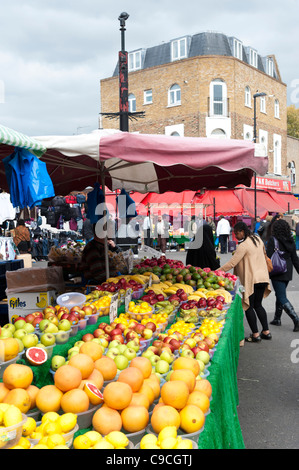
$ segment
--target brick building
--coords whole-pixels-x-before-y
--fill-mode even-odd
[[[287,165],[287,87],[281,78],[277,62],[274,55],[262,56],[253,48],[244,44],[239,39],[214,32],[203,32],[192,36],[188,35],[145,49],[141,48],[128,53],[129,75],[129,111],[145,111],[145,117],[130,121],[128,129],[132,132],[164,134],[176,136],[190,136],[241,139],[253,140],[254,102],[253,95],[257,92],[265,92],[266,96],[256,98],[256,114],[257,142],[263,142],[267,148],[269,159],[269,174],[274,178],[290,179]],[[101,80],[101,109],[103,113],[119,111],[119,86],[117,65],[112,77]],[[101,124],[104,128],[119,128],[119,120],[109,120],[103,116]]]

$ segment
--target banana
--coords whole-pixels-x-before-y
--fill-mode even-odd
[[[173,283],[169,281],[164,281],[164,284],[168,285],[170,288],[173,284]]]
[[[36,303],[36,306],[39,308],[45,308],[47,306],[47,302],[46,299],[43,298],[42,300]]]
[[[153,283],[154,282],[160,282],[160,278],[155,274],[151,272],[146,272],[142,274],[144,275],[143,276],[149,277],[152,276]]]

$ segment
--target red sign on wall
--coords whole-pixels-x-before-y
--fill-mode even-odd
[[[256,176],[256,188],[259,189],[273,190],[280,191],[291,192],[291,182],[287,180],[276,179],[265,177]],[[254,178],[252,181],[251,187],[254,187]]]

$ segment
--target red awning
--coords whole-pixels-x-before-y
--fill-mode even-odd
[[[283,207],[270,196],[269,192],[261,190],[256,190],[256,214],[260,217],[264,219],[269,212],[284,212]],[[242,205],[244,210],[252,217],[255,217],[255,212],[254,189],[250,188],[235,188],[235,193]]]
[[[299,201],[293,194],[287,193],[282,193],[274,191],[269,191],[269,193],[275,202],[276,202],[284,209],[280,211],[283,212],[287,212],[288,210],[292,210],[299,209]]]
[[[221,189],[217,190],[211,190],[207,191],[203,194],[196,194],[194,200],[194,204],[203,204],[204,206],[203,214],[207,216],[214,216],[214,197],[215,199],[215,215],[217,216],[221,215],[228,216],[236,216],[244,214],[244,210],[242,204],[236,196],[234,190],[226,189]]]

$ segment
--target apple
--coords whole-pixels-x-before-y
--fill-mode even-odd
[[[132,341],[127,342],[127,346],[129,349],[133,349],[137,352],[139,351],[140,347],[140,345],[139,340],[135,338],[136,339],[130,340]]]
[[[189,345],[191,348],[191,349],[195,347],[196,345],[196,340],[195,342],[194,338],[188,338],[185,340],[185,344]]]
[[[31,314],[29,314],[25,316],[25,319],[26,323],[30,323],[32,324],[35,318],[35,316]]]
[[[215,341],[211,338],[205,337],[203,341],[204,342],[208,345],[209,349],[215,348],[214,347],[215,345]]]
[[[195,357],[196,357],[197,360],[201,360],[206,366],[210,361],[210,356],[208,352],[202,350],[198,352]]]
[[[51,362],[51,368],[54,372],[55,371],[60,367],[65,364],[66,361],[64,357],[59,355],[56,355],[52,357]]]
[[[76,315],[72,313],[70,313],[67,318],[71,323],[73,325],[77,324],[79,321],[79,316]],[[64,316],[62,316],[61,319],[64,319]]]
[[[168,372],[170,367],[168,362],[159,358],[159,362],[158,360],[155,366],[155,371],[159,373],[160,374],[164,374]]]
[[[42,331],[44,331],[45,327],[51,322],[47,319],[43,319],[43,320],[39,322],[39,329]]]
[[[24,319],[21,319],[17,320],[14,324],[14,325],[16,329],[16,330],[21,329],[23,329],[25,324],[26,324],[26,321]]]
[[[205,367],[205,363],[200,359],[196,359],[199,365],[200,371],[199,373],[202,373],[204,371]]]
[[[152,339],[153,334],[153,330],[148,328],[145,328],[142,333],[142,337],[146,340],[150,339],[151,337]]]
[[[22,339],[24,335],[25,336],[27,334],[26,330],[22,329],[18,329],[14,332],[13,337],[16,338]]]
[[[113,339],[109,344],[108,349],[115,348],[121,345],[122,344],[121,341],[120,341],[117,339]]]
[[[113,327],[111,325],[107,324],[106,325],[104,329],[105,333],[110,334],[111,334],[112,330],[113,332]]]
[[[147,322],[145,326],[146,329],[151,329],[154,333],[156,330],[156,324],[153,322]]]
[[[142,324],[138,324],[138,326],[137,324],[134,331],[139,334],[143,334],[141,333],[145,330],[146,326]]]
[[[167,364],[171,364],[172,363],[174,359],[174,355],[166,351],[162,351],[161,355],[160,356],[160,360],[164,360],[165,361],[169,363]]]
[[[45,346],[50,346],[55,344],[55,338],[54,334],[50,333],[43,333],[40,338],[41,343]]]
[[[1,328],[6,329],[12,332],[13,334],[16,330],[16,329],[14,325],[15,324],[9,323],[6,324]]]
[[[106,357],[109,357],[113,359],[119,355],[117,348],[111,348],[110,350],[109,348],[106,354]]]
[[[12,331],[7,328],[6,329],[2,328],[1,331],[0,338],[2,339],[6,338],[15,337],[15,331],[13,334]]]
[[[120,354],[125,354],[123,353],[127,350],[127,346],[125,344],[121,344],[117,346],[117,348]]]
[[[74,346],[68,350],[68,358],[69,358],[76,353],[78,354],[80,349],[79,347],[75,346]]]
[[[127,347],[123,354],[128,360],[129,361],[131,361],[135,356],[136,358],[136,352],[133,348],[129,348]]]
[[[193,351],[190,349],[185,349],[181,351],[180,354],[181,357],[186,357],[193,358],[195,357]]]
[[[44,315],[50,312],[50,313],[55,314],[56,314],[56,310],[55,307],[54,307],[50,305],[49,305],[43,309],[43,315]]]
[[[93,334],[89,333],[87,333],[83,335],[81,339],[85,342],[90,341],[94,338]]]
[[[14,338],[18,341],[19,347],[19,353],[21,353],[24,349],[24,345],[22,340],[17,338]],[[0,337],[1,339],[1,334]]]
[[[111,331],[110,336],[121,335],[122,335],[122,330],[118,329],[119,328],[115,328]]]
[[[33,322],[34,323],[32,323],[35,328],[38,326],[39,326],[40,323],[43,319],[43,317],[36,316]]]
[[[43,318],[43,313],[39,311],[36,311],[31,314],[36,318],[38,317]]]
[[[164,344],[162,340],[154,340],[152,344],[152,346],[154,346],[158,348],[158,349],[163,347]]]
[[[80,350],[80,348],[84,343],[84,341],[81,340],[77,341],[74,345],[74,347],[78,347]]]
[[[26,323],[23,328],[27,333],[32,333],[36,330],[35,329],[34,325],[30,323]]]
[[[164,350],[165,351],[171,354],[174,352],[174,347],[169,343],[165,344],[161,349],[161,354]]]
[[[114,326],[119,329],[123,332],[126,328],[126,326],[122,323],[118,323]]]
[[[77,312],[81,310],[81,307],[77,306],[74,306],[70,308],[69,313],[73,313]]]
[[[50,315],[52,316],[47,317],[51,323],[52,323],[57,326],[58,326],[59,320],[57,316],[55,315]]]
[[[33,334],[26,334],[26,335],[22,337],[21,341],[23,342],[24,347],[28,349],[28,348],[33,347],[37,345],[39,341],[39,339],[37,335],[32,333]]]
[[[89,316],[94,314],[93,308],[92,307],[88,305],[84,305],[81,309],[84,313],[84,315],[88,315]]]
[[[68,340],[70,335],[69,336],[69,332],[62,330],[60,330],[56,335],[56,343],[59,344],[63,344],[67,343]]]
[[[160,357],[159,356],[154,354],[155,355],[150,356],[150,358],[149,359],[153,367],[155,367],[157,363],[160,359]]]
[[[49,321],[49,322],[45,327],[43,331],[49,333],[57,333],[58,331],[58,327]]]
[[[175,350],[179,349],[180,345],[181,344],[179,340],[173,338],[169,343],[171,345],[175,348]]]
[[[207,343],[204,342],[204,341],[200,341],[196,343],[197,347],[198,347],[202,350],[207,351],[205,352],[209,352],[209,348],[207,344]]]
[[[145,350],[144,352],[142,352],[141,356],[146,358],[150,359],[150,357],[155,355],[153,351],[149,349]]]
[[[216,344],[218,343],[219,339],[218,335],[216,333],[212,333],[210,334],[205,338],[208,339],[206,338],[211,338],[214,342]]]
[[[153,345],[152,345],[148,347],[147,350],[147,351],[151,351],[155,354],[153,355],[158,355],[159,357],[161,350],[159,348]]]
[[[134,338],[138,338],[138,334],[133,330],[132,330],[128,332],[125,337],[127,342],[133,340]]]
[[[71,325],[70,321],[66,319],[61,319],[63,320],[60,320],[58,324],[58,328],[59,330],[68,331],[71,329]]]

